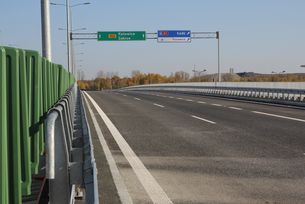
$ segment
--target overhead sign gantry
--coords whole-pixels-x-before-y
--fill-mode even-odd
[[[190,43],[194,39],[217,39],[218,57],[218,82],[221,82],[220,63],[220,35],[219,31],[213,32],[191,32],[191,30],[160,30],[155,33],[148,33],[144,31],[102,31],[91,33],[71,33],[70,37],[72,41],[73,40],[87,40],[110,41],[144,41],[148,39],[154,39],[158,41],[156,42],[163,43]]]

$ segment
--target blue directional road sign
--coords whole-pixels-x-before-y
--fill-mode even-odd
[[[191,31],[189,30],[159,30],[158,33],[158,42],[163,43],[190,43],[191,41]]]

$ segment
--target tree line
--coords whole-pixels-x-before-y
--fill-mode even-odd
[[[102,74],[99,73],[97,77],[95,79],[91,80],[78,80],[78,84],[81,90],[94,90],[115,89],[137,85],[153,84],[164,83],[169,83],[188,82],[190,79],[190,75],[187,73],[182,71],[176,72],[174,73],[169,76],[165,76],[157,73],[142,73],[139,71],[133,71],[131,77],[120,77],[116,74],[110,73],[104,74],[106,75]]]
[[[150,84],[169,83],[192,82],[212,82],[217,81],[217,74],[213,74],[205,75],[201,76],[195,75],[191,77],[189,73],[182,71],[178,71],[167,76],[156,73],[142,73],[139,71],[132,71],[131,77],[119,77],[117,73],[110,73],[104,74],[103,72],[99,72],[96,78],[91,80],[78,80],[78,84],[81,90],[95,90],[116,89],[130,86]],[[222,75],[222,81],[227,82],[305,82],[305,74],[258,74],[251,76],[240,76],[237,74],[230,74],[226,73]]]

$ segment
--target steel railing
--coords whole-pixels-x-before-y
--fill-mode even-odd
[[[44,120],[48,111],[61,97],[70,86],[75,83],[74,77],[70,74],[60,65],[54,64],[40,56],[38,52],[7,47],[0,47],[0,159],[0,203],[21,203],[23,195],[31,195],[32,175],[37,174],[41,155],[44,153],[44,130],[45,132]]]
[[[84,202],[95,204],[99,203],[97,187],[97,172],[90,132],[85,111],[83,106],[83,102],[79,91],[76,91],[76,85],[73,88],[69,89],[66,93],[55,105],[49,112],[46,119],[46,175],[49,180],[49,203],[68,203],[72,204],[75,202],[76,190],[76,186],[84,189]]]
[[[272,103],[283,104],[288,105],[305,106],[305,82],[293,83],[245,83],[247,82],[239,83],[193,83],[159,84],[138,86],[128,87],[124,90],[133,90],[160,91],[164,91],[184,93],[201,95],[214,96],[233,98],[238,99],[258,101]]]

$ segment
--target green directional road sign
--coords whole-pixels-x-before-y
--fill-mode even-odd
[[[99,32],[97,33],[97,37],[98,41],[142,41],[146,40],[146,32],[144,31],[108,31],[106,32]]]

